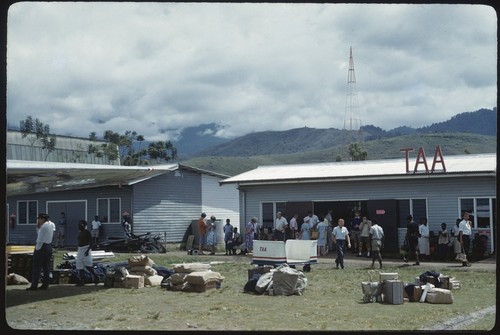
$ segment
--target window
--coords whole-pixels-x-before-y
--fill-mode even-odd
[[[120,198],[102,198],[97,200],[97,215],[99,216],[99,220],[103,223],[120,223],[121,219],[120,212],[121,214],[121,205]]]
[[[18,201],[17,204],[17,223],[20,224],[36,224],[37,222],[38,210],[38,201]]]
[[[472,228],[491,228],[495,219],[494,215],[496,210],[494,206],[496,198],[462,198],[459,200],[460,206],[460,218],[464,212],[468,212],[470,215],[470,220],[472,223]]]
[[[399,228],[406,228],[407,224],[406,218],[410,213],[413,217],[413,220],[417,222],[423,217],[427,217],[427,199],[405,199],[403,200],[398,200],[398,208],[399,224]]]

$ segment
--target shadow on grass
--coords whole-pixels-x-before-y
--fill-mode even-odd
[[[6,308],[48,300],[80,295],[101,290],[105,290],[109,289],[101,284],[97,286],[90,284],[80,287],[69,284],[67,285],[50,285],[47,290],[26,291],[26,288],[30,285],[17,285],[14,287],[9,286],[5,291],[5,306]]]

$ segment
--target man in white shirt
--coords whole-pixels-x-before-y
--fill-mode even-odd
[[[285,229],[288,224],[286,218],[282,216],[282,212],[278,211],[274,226],[274,239],[278,241],[284,241],[284,235]]]
[[[383,244],[384,236],[384,232],[382,227],[378,225],[376,220],[371,220],[371,225],[369,231],[369,238],[371,246],[372,252],[372,262],[371,267],[374,267],[375,260],[377,259],[381,269],[382,267],[382,258],[380,252]]]
[[[52,242],[55,229],[55,225],[49,220],[49,216],[44,213],[39,213],[37,220],[37,236],[35,248],[33,255],[33,267],[31,285],[26,290],[33,291],[39,289],[44,290],[48,288],[50,280],[49,273],[50,275],[50,263],[52,255]],[[38,289],[38,285],[42,270],[44,275],[43,276],[42,284]]]
[[[316,229],[316,227],[319,222],[319,221],[318,217],[314,214],[313,215],[312,211],[308,211],[307,215],[304,219],[304,222],[309,222],[311,226],[312,229]]]
[[[289,238],[291,239],[295,239],[297,238],[298,228],[297,217],[298,219],[298,214],[295,214],[289,222],[290,234]]]
[[[101,223],[99,220],[97,214],[91,224],[91,228],[92,244],[95,245],[98,243],[99,233],[101,225]]]
[[[470,244],[471,239],[470,238],[472,232],[471,227],[471,222],[469,221],[470,215],[466,211],[463,215],[463,220],[460,222],[459,227],[459,232],[458,239],[462,248],[462,252],[468,255]],[[462,262],[462,266],[471,266],[471,264],[467,261],[469,260],[466,260]]]

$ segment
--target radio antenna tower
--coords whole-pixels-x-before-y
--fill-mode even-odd
[[[347,86],[347,90],[344,121],[342,132],[342,144],[340,158],[342,160],[349,160],[351,159],[348,153],[348,149],[353,143],[357,142],[362,143],[363,139],[361,127],[361,120],[357,116],[358,104],[356,86],[356,81],[352,51],[352,45],[350,51],[348,75]]]

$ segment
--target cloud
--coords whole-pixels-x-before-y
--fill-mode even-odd
[[[446,120],[459,113],[496,107],[497,22],[494,8],[482,5],[435,5],[243,3],[143,3],[19,2],[10,7],[8,12],[7,71],[7,119],[9,125],[16,125],[29,114],[50,125],[53,132],[85,137],[91,132],[135,130],[150,140],[163,140],[175,130],[162,134],[162,129],[178,129],[206,123],[223,124],[216,136],[231,137],[262,130],[282,130],[300,127],[342,128],[348,102],[349,48],[353,50],[355,72],[356,116],[363,125],[373,124],[387,130],[403,125],[418,127]]]

